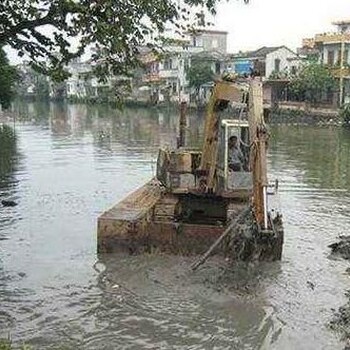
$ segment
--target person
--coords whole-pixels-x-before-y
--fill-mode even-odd
[[[228,167],[233,171],[242,171],[243,169],[244,158],[243,154],[238,145],[238,140],[237,136],[234,135],[229,138],[228,145]]]

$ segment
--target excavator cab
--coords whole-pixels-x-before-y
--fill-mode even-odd
[[[237,198],[250,198],[252,190],[252,174],[250,168],[250,133],[248,119],[242,117],[242,112],[236,120],[226,109],[230,103],[237,103],[241,111],[247,110],[247,98],[249,85],[245,83],[241,84],[224,81],[219,81],[215,86],[208,104],[204,134],[204,141],[202,150],[189,150],[181,147],[175,150],[161,149],[158,154],[157,169],[157,177],[168,190],[175,194],[191,193],[197,195]],[[240,171],[230,168],[229,157],[230,159],[229,138],[236,135],[239,149],[242,154]]]
[[[249,126],[248,122],[245,120],[233,119],[221,119],[219,137],[217,171],[216,170],[217,182],[217,192],[221,193],[222,196],[227,197],[251,191],[253,186],[252,179],[252,174],[250,168],[250,149]],[[239,167],[232,166],[231,159],[232,145],[230,146],[230,141],[232,138],[236,141],[235,150],[239,155]]]

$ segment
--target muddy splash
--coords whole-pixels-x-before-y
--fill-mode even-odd
[[[338,310],[334,312],[334,316],[330,323],[330,328],[342,335],[342,337],[347,343],[344,349],[346,350],[350,350],[350,290],[345,291],[345,295],[347,302],[343,307],[342,305]],[[331,257],[336,258],[341,258],[346,260],[350,260],[350,236],[343,236],[339,236],[339,241],[331,244],[329,246],[331,249]],[[346,270],[347,273],[350,274],[350,266]]]

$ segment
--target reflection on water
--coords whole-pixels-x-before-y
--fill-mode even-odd
[[[0,188],[2,188],[13,182],[13,176],[16,169],[17,162],[17,158],[16,135],[14,129],[7,125],[0,125]]]
[[[17,201],[17,197],[16,192],[17,182],[15,174],[18,170],[19,153],[17,149],[17,137],[14,129],[10,126],[0,124],[0,206],[2,213],[0,217],[0,241],[6,239],[6,236],[1,234],[1,227],[7,227],[10,223],[14,223],[18,217],[12,215],[13,209],[3,207],[1,209],[1,201],[6,200]]]
[[[350,190],[350,177],[348,176],[350,172],[350,130],[341,128],[329,128],[301,127],[281,126],[272,130],[272,148],[278,148],[278,152],[271,159],[273,163],[277,157],[284,156],[290,165],[303,171],[303,179],[314,186],[324,189],[339,189],[345,191]]]
[[[64,347],[72,349],[342,349],[337,335],[328,330],[327,325],[333,310],[343,303],[343,292],[348,286],[344,262],[329,260],[327,245],[349,227],[349,168],[350,132],[341,129],[306,127],[273,127],[269,156],[271,175],[280,179],[281,204],[285,223],[285,244],[282,262],[258,265],[235,265],[223,270],[223,261],[214,258],[196,273],[190,271],[191,258],[168,256],[132,256],[112,255],[96,256],[96,219],[100,213],[154,175],[158,147],[171,147],[175,145],[178,122],[177,112],[172,110],[138,109],[115,110],[107,106],[21,103],[14,107],[15,127],[9,130],[17,135],[17,142],[10,143],[7,151],[1,146],[0,196],[13,197],[19,203],[15,208],[0,208],[0,337],[10,336],[18,343],[25,341],[40,349]],[[191,145],[201,145],[204,116],[193,114],[188,117],[188,137]]]

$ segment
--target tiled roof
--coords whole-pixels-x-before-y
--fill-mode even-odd
[[[266,58],[267,55],[281,48],[285,48],[291,51],[291,53],[292,53],[296,54],[291,50],[289,49],[285,46],[281,46],[267,47],[265,46],[258,49],[259,50],[245,52],[238,54],[234,55],[234,57],[241,58]]]
[[[252,52],[252,55],[256,57],[265,57],[272,52],[273,52],[282,47],[283,46],[273,47],[265,47],[265,46],[257,50]]]

